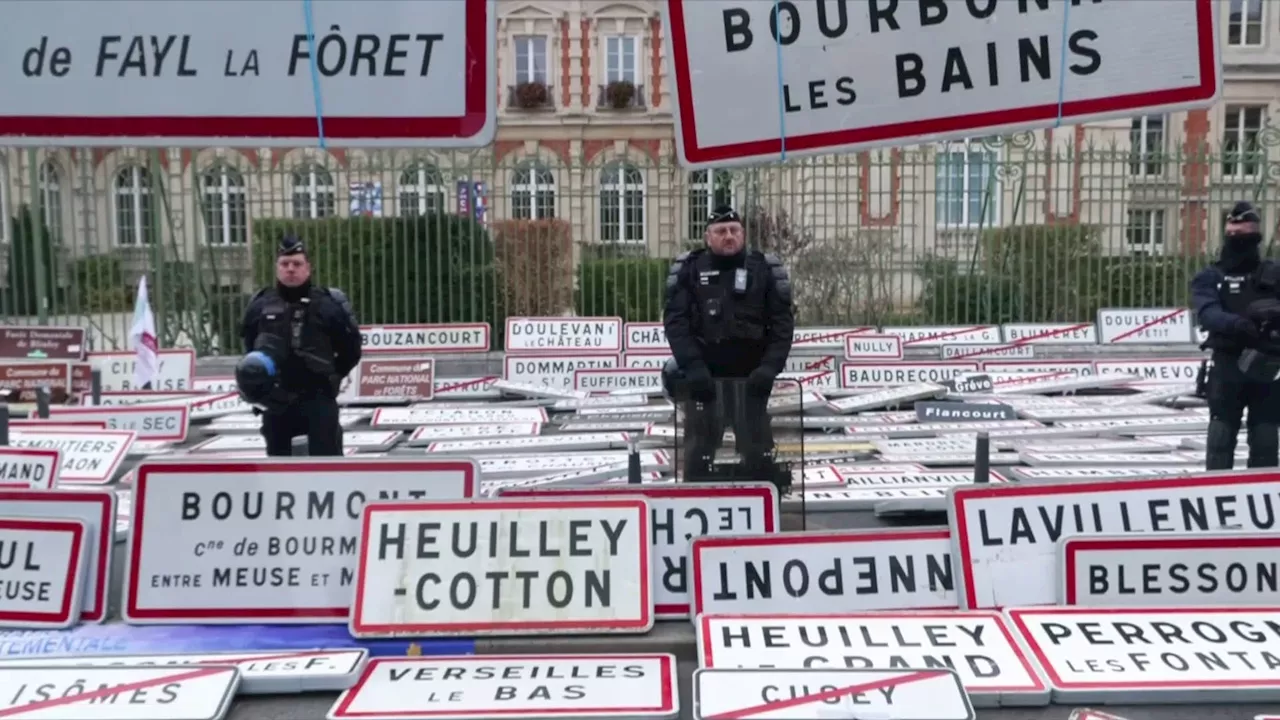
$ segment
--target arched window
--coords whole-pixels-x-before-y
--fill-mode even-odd
[[[245,181],[240,172],[226,165],[218,165],[207,170],[201,177],[202,204],[206,243],[210,245],[242,245],[248,242],[248,214]]]
[[[46,227],[55,245],[64,241],[63,233],[62,212],[63,207],[61,190],[60,173],[56,165],[51,161],[47,161],[40,166],[38,180],[41,205]]]
[[[600,238],[602,242],[638,243],[645,241],[645,183],[641,172],[633,165],[622,161],[605,166],[600,177]]]
[[[292,173],[292,217],[296,219],[316,219],[334,216],[336,212],[336,192],[332,176],[327,170],[315,164]]]
[[[731,173],[727,170],[698,170],[690,172],[688,176],[688,212],[687,233],[689,239],[699,239],[703,237],[706,225],[713,211],[717,206],[734,204],[734,196]]]
[[[402,216],[424,215],[430,213],[441,213],[445,211],[446,196],[442,176],[438,169],[429,163],[418,163],[402,172],[399,183],[399,211]]]
[[[511,216],[515,219],[549,219],[556,217],[556,193],[554,176],[548,168],[538,162],[530,162],[517,167],[513,172],[511,182]]]
[[[133,165],[122,168],[116,175],[114,188],[115,198],[115,223],[116,243],[121,246],[131,247],[152,245],[155,238],[153,200],[151,179],[147,170],[139,166]]]

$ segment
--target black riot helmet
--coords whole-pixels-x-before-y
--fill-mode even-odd
[[[266,353],[259,351],[253,351],[244,356],[237,365],[235,371],[235,378],[241,398],[251,405],[264,405],[279,381],[277,363]]]

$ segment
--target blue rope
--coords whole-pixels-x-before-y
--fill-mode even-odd
[[[786,144],[786,136],[785,83],[783,71],[783,55],[781,42],[775,38],[778,102],[780,144],[781,144],[780,160],[785,161],[787,157]],[[780,0],[774,0],[774,15],[779,38],[782,34],[782,24],[779,4]]]
[[[323,104],[320,79],[316,55],[312,0],[302,0],[305,26],[308,43],[310,74],[317,122],[318,141],[320,149],[326,149],[323,115]]]
[[[1062,126],[1064,113],[1065,92],[1067,69],[1067,63],[1069,32],[1070,9],[1072,5],[1072,0],[1064,0],[1065,7],[1061,41],[1062,45],[1060,58],[1057,115],[1054,127],[1058,128]]]

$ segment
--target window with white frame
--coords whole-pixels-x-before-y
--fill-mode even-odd
[[[4,158],[0,156],[0,242],[5,242],[8,238],[8,234],[11,221],[8,208],[8,170],[6,162]]]
[[[60,170],[52,161],[46,161],[39,166],[38,183],[41,205],[46,228],[54,244],[58,244],[64,242],[62,221],[63,205]]]
[[[515,84],[533,83],[548,84],[548,65],[547,38],[543,36],[520,35],[513,38],[515,46]]]
[[[208,169],[201,177],[202,203],[206,242],[210,245],[242,245],[247,243],[248,233],[248,215],[246,185],[243,176],[235,169],[224,164]]]
[[[118,245],[135,247],[152,245],[155,238],[153,199],[151,180],[147,169],[132,164],[117,172],[114,185],[115,203],[115,223],[116,241]]]
[[[548,219],[556,217],[556,188],[554,175],[547,167],[537,162],[529,162],[521,165],[513,170],[510,189],[511,197],[511,218],[516,219]]]
[[[1126,233],[1126,243],[1130,252],[1137,254],[1157,254],[1163,251],[1165,239],[1165,211],[1153,209],[1132,209],[1127,211]]]
[[[1228,45],[1235,47],[1261,47],[1264,43],[1264,0],[1231,0],[1228,24]]]
[[[1239,178],[1257,176],[1265,156],[1260,142],[1262,130],[1265,124],[1266,106],[1227,105],[1224,112],[1222,151],[1223,156],[1222,167],[1223,176]]]
[[[604,242],[627,243],[639,243],[645,241],[645,183],[642,173],[635,166],[625,162],[616,162],[604,167],[600,177],[600,240]]]
[[[626,35],[606,36],[606,83],[623,82],[629,82],[635,85],[639,85],[639,37]]]
[[[296,219],[316,219],[334,216],[336,212],[336,191],[331,173],[316,164],[292,173],[292,217]]]
[[[405,216],[419,216],[431,213],[441,213],[445,211],[446,196],[442,175],[436,167],[428,163],[418,163],[404,171],[400,177],[398,201],[400,215]]]
[[[1133,118],[1130,133],[1130,174],[1134,176],[1155,176],[1163,174],[1166,136],[1165,129],[1166,124],[1164,115],[1148,115]]]
[[[702,239],[708,221],[714,209],[722,205],[734,205],[734,195],[731,173],[727,170],[696,170],[688,174],[688,206],[687,233],[688,239]]]
[[[936,191],[936,221],[939,226],[950,227],[992,226],[999,215],[1000,188],[996,173],[998,153],[974,139],[948,144],[938,150],[935,163]]]

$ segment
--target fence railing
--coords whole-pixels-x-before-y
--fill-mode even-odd
[[[659,319],[666,268],[673,255],[699,244],[708,213],[719,203],[733,204],[746,216],[750,243],[781,256],[790,267],[802,325],[827,325],[1089,320],[1098,307],[1161,307],[1185,305],[1189,277],[1216,246],[1225,209],[1242,197],[1260,205],[1272,233],[1280,164],[1268,159],[1265,137],[1242,153],[1233,147],[1193,155],[1132,150],[1128,143],[1047,144],[1041,135],[1027,134],[725,170],[685,172],[670,155],[669,140],[505,141],[476,152],[341,151],[216,148],[0,149],[0,315],[7,322],[89,326],[99,350],[125,347],[137,277],[147,272],[162,343],[207,353],[234,352],[240,313],[252,291],[270,281],[273,247],[286,232],[304,237],[312,251],[317,282],[346,290],[364,323],[501,322],[506,315],[602,315],[642,321]]]

